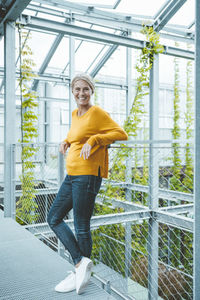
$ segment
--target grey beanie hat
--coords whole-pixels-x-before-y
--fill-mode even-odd
[[[76,75],[75,76],[72,81],[71,83],[71,87],[73,90],[73,87],[76,81],[81,80],[82,80],[86,81],[92,90],[92,94],[93,94],[95,89],[95,85],[93,80],[91,76],[85,73],[81,73]]]

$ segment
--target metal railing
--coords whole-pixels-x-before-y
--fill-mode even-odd
[[[109,150],[109,178],[103,181],[101,190],[96,200],[95,215],[92,219],[91,226],[93,241],[93,247],[92,258],[95,264],[94,277],[107,291],[120,299],[154,299],[156,294],[161,299],[192,299],[193,281],[193,146],[187,142],[176,143],[168,141],[161,143],[142,142],[135,144],[112,144]],[[13,183],[15,187],[13,198],[16,204],[16,218],[32,232],[70,261],[70,255],[63,248],[46,223],[48,211],[55,197],[64,176],[64,161],[62,155],[58,151],[58,144],[39,144],[31,146],[38,148],[31,160],[35,167],[31,169],[35,183],[34,198],[35,205],[33,210],[28,212],[31,218],[23,218],[23,214],[19,208],[23,206],[19,199],[23,197],[23,192],[20,187],[20,178],[22,178],[21,145],[13,145],[14,158],[13,163],[14,173]],[[175,147],[179,154],[177,165],[174,159]],[[73,220],[66,217],[66,221],[73,230]],[[152,197],[157,197],[157,205],[152,205]],[[152,166],[152,161],[156,162]]]

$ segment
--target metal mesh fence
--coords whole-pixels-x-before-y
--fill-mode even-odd
[[[139,221],[124,224],[106,225],[101,226],[98,230],[93,230],[93,240],[94,244],[93,251],[93,259],[96,263],[95,270],[100,276],[110,282],[110,284],[121,291],[126,295],[133,297],[133,299],[148,299],[148,282],[149,274],[148,263],[149,257],[148,250],[149,224],[148,220],[143,220],[143,222]],[[192,261],[193,257],[192,248],[192,234],[184,230],[164,224],[158,223],[159,242],[158,245],[158,262],[156,257],[150,257],[153,261],[154,267],[158,266],[158,294],[161,299],[192,299]],[[156,279],[154,278],[154,283],[156,287]]]
[[[117,290],[124,298],[128,297],[132,299],[143,300],[155,297],[158,291],[159,299],[192,299],[193,281],[193,167],[193,147],[188,144],[173,144],[167,143],[162,145],[158,144],[114,145],[109,149],[109,178],[103,181],[102,187],[96,201],[94,216],[91,223],[93,242],[92,258],[95,264],[94,275],[106,282],[107,290]],[[16,147],[16,174],[15,178],[16,190],[16,216],[21,224],[30,224],[26,226],[36,234],[49,245],[64,255],[56,238],[46,223],[47,214],[59,187],[63,173],[63,160],[59,161],[58,145],[31,145],[38,149],[31,158],[32,165],[29,171],[33,171],[34,179],[34,209],[29,211],[30,219],[20,211],[23,206],[19,198],[23,196],[21,177],[23,173],[21,158],[21,146]],[[66,220],[73,230],[73,220]],[[65,251],[66,256],[70,259],[69,254]],[[31,189],[27,183],[26,188]]]
[[[23,148],[21,145],[17,145],[15,149],[16,171],[15,179],[16,199],[16,216],[19,222],[21,219],[22,224],[37,224],[46,222],[48,212],[57,192],[59,186],[58,149],[58,145],[52,144],[43,145],[39,144],[35,144],[33,145],[29,145],[26,150],[26,144]],[[24,153],[28,152],[27,157],[23,158]],[[32,148],[35,152],[30,152]]]

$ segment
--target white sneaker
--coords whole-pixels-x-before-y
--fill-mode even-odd
[[[80,267],[75,268],[76,276],[76,290],[77,294],[81,294],[88,284],[91,276],[91,272],[93,264],[92,260],[86,257],[83,257],[79,266]]]
[[[74,272],[70,271],[67,273],[71,273],[68,276],[57,285],[56,284],[55,291],[60,292],[68,292],[72,291],[76,289],[76,274]]]

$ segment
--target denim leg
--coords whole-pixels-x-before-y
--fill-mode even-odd
[[[102,178],[98,176],[88,175],[77,176],[80,178],[75,178],[72,181],[73,208],[74,220],[75,232],[79,247],[83,256],[87,257],[91,257],[92,245],[92,241],[90,229],[90,220],[93,212],[95,201],[96,196],[100,188],[101,184]]]
[[[55,233],[57,237],[58,237],[65,247],[70,253],[75,264],[79,261],[81,260],[82,256],[77,242],[73,233],[69,227],[63,220],[63,219],[66,215],[72,208],[73,204],[72,197],[72,184],[68,175],[67,175],[61,186],[57,195],[49,212],[48,216],[47,221],[50,227]]]

